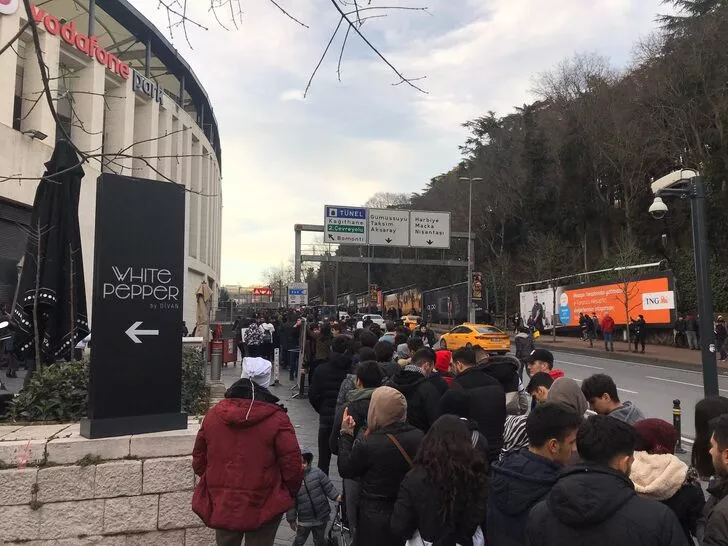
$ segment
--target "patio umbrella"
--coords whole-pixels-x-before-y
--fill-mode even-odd
[[[35,338],[37,330],[41,354],[36,356],[36,362],[51,363],[71,356],[76,343],[89,334],[78,211],[81,181],[84,173],[74,149],[67,140],[59,140],[56,145],[36,192],[22,271],[19,281],[17,298],[12,313],[12,320],[15,328],[14,351],[23,359],[35,354]]]
[[[209,318],[210,306],[212,298],[212,291],[204,280],[198,288],[196,292],[196,318],[195,335],[203,338],[203,342],[206,344],[209,340]]]

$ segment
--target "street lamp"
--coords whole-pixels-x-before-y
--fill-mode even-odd
[[[468,234],[468,249],[467,294],[468,322],[475,323],[475,309],[473,305],[472,298],[473,268],[473,251],[474,243],[472,235],[472,194],[473,182],[482,182],[484,178],[476,177],[459,177],[459,180],[469,182]]]
[[[699,324],[704,390],[706,396],[719,395],[719,389],[714,337],[712,292],[709,277],[708,242],[705,208],[705,188],[703,179],[697,171],[684,169],[671,173],[650,184],[655,197],[649,209],[650,214],[657,219],[663,219],[669,210],[663,199],[665,197],[689,198],[691,202],[691,213],[699,320]]]

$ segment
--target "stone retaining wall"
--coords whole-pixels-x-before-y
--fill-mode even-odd
[[[84,546],[95,544],[106,546],[136,545],[173,546],[211,546],[215,544],[214,531],[207,529],[190,508],[195,479],[191,465],[191,453],[200,422],[191,419],[188,430],[91,440],[80,437],[78,425],[51,425],[22,427],[0,426],[0,538],[0,544]]]

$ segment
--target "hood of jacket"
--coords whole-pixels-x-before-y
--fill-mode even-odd
[[[503,360],[493,359],[483,366],[483,370],[498,381],[504,389],[504,392],[508,393],[517,392],[519,384],[518,364],[508,360]]]
[[[574,379],[563,377],[555,381],[552,385],[547,394],[547,401],[562,404],[572,409],[579,415],[584,415],[589,408],[588,403],[582,391],[580,386]]]
[[[563,471],[547,499],[549,509],[558,520],[569,527],[591,527],[599,524],[608,519],[636,494],[632,483],[626,476],[606,466],[579,464]]]
[[[421,373],[406,369],[402,369],[391,378],[391,386],[400,392],[407,398],[417,390],[420,385],[426,381],[426,377]]]
[[[259,424],[280,411],[285,412],[285,408],[278,404],[278,398],[261,388],[256,387],[255,399],[241,398],[225,398],[218,403],[213,409],[222,422],[231,427],[251,427]]]
[[[636,491],[640,496],[654,500],[661,501],[671,498],[682,486],[687,476],[688,466],[673,454],[650,454],[644,451],[635,451],[630,478],[634,485]]]
[[[373,388],[364,388],[360,389],[356,389],[352,390],[347,393],[347,402],[353,402],[361,400],[371,399],[371,397],[375,389]]]
[[[625,401],[622,406],[609,413],[609,416],[620,420],[626,423],[631,424],[643,418],[643,415],[639,409],[634,406],[630,401]]]
[[[409,359],[410,357],[410,351],[408,346],[407,343],[402,343],[397,346],[396,350],[396,354],[399,359]]]
[[[523,449],[508,456],[502,461],[491,466],[492,478],[490,488],[489,502],[493,502],[497,506],[499,511],[511,517],[517,516],[529,511],[538,501],[545,497],[557,481],[558,473],[563,467],[557,463],[531,452],[527,449]]]
[[[473,366],[464,370],[456,376],[457,383],[466,389],[472,389],[476,388],[496,385],[500,385],[500,383],[484,369],[488,364],[479,365]]]
[[[548,372],[549,375],[554,381],[565,376],[563,370],[559,369],[553,369]]]
[[[348,372],[351,370],[352,364],[351,358],[344,355],[336,353],[332,353],[328,359],[329,363],[335,368],[344,371]]]

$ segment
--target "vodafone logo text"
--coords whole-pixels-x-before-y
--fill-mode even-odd
[[[0,0],[0,14],[8,15],[12,14],[16,12],[19,6],[19,0]]]
[[[48,13],[43,9],[31,4],[32,16],[38,25],[42,23],[46,31],[55,36],[60,36],[67,43],[91,58],[95,58],[98,63],[103,65],[123,78],[128,79],[131,71],[130,66],[98,45],[96,36],[88,36],[76,31],[76,27],[73,21],[63,24],[56,17]],[[17,3],[18,0],[0,0],[0,13],[4,2]]]

